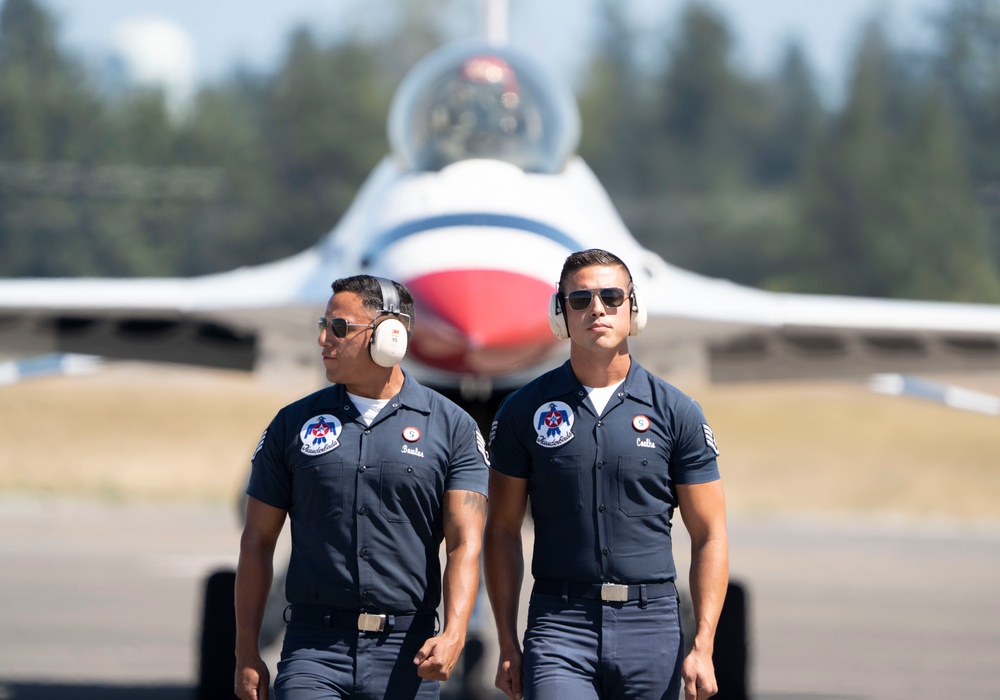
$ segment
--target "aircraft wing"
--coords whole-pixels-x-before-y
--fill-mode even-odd
[[[1000,305],[900,300],[768,292],[690,273],[656,259],[646,265],[650,273],[644,292],[650,315],[648,333],[639,338],[648,357],[657,358],[655,347],[678,350],[681,361],[685,357],[683,345],[696,343],[713,381],[808,378],[813,377],[860,377],[879,372],[930,373],[978,371],[1000,371]]]
[[[314,248],[279,262],[193,278],[79,279],[13,279],[0,281],[0,352],[6,355],[36,355],[59,352],[151,361],[163,361],[244,370],[254,369],[271,351],[284,352],[270,347],[285,337],[300,338],[302,350],[314,339],[311,322],[328,297],[331,271]]]

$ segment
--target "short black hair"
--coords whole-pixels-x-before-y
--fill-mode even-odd
[[[595,248],[573,253],[566,258],[561,273],[558,286],[560,294],[565,294],[565,280],[572,274],[579,270],[593,266],[622,267],[628,275],[630,288],[625,292],[630,292],[633,284],[631,273],[625,263],[617,256],[605,250]]]
[[[379,282],[379,278],[369,275],[362,274],[335,280],[331,286],[334,293],[347,292],[355,293],[361,297],[364,307],[377,312],[384,308],[382,293],[382,288]],[[410,319],[409,329],[412,330],[414,319],[414,301],[411,293],[405,286],[398,282],[390,280],[396,291],[399,298],[399,312],[408,315]]]

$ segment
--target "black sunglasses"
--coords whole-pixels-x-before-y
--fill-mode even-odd
[[[350,327],[373,328],[375,323],[363,324],[351,323],[342,318],[336,318],[328,319],[325,317],[318,318],[318,327],[321,332],[328,329],[337,338],[342,339],[346,337]]]
[[[579,311],[589,308],[595,294],[599,296],[604,307],[618,307],[622,305],[627,297],[626,293],[622,288],[616,287],[598,289],[596,290],[576,290],[568,293],[565,297],[568,305],[571,309]]]

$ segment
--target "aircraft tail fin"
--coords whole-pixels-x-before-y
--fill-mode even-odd
[[[501,46],[507,44],[508,36],[508,0],[483,0],[485,39],[490,45]]]
[[[878,374],[871,378],[869,385],[874,392],[892,395],[905,395],[932,401],[956,408],[1000,417],[1000,397],[955,386],[920,379],[910,376],[898,374]]]
[[[69,353],[54,353],[15,361],[0,362],[0,385],[14,384],[26,379],[55,375],[64,375],[73,376],[97,371],[101,362],[101,358],[94,356]]]

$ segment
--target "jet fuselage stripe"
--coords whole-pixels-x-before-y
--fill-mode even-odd
[[[362,263],[367,266],[375,254],[389,246],[409,236],[429,230],[463,226],[494,227],[520,230],[540,235],[555,242],[571,251],[579,251],[584,247],[573,238],[556,228],[532,219],[510,215],[486,213],[464,213],[444,215],[410,221],[390,229],[375,238],[366,249],[362,257]]]

